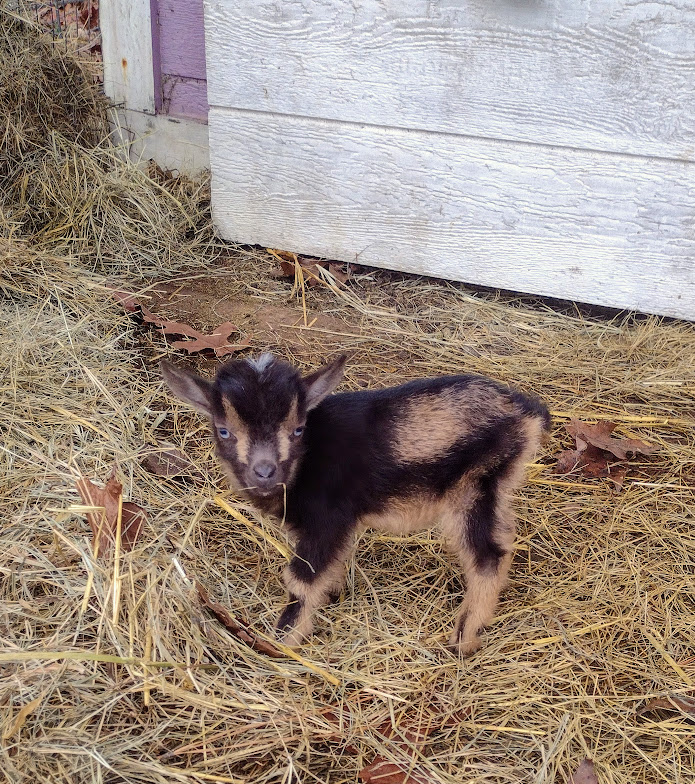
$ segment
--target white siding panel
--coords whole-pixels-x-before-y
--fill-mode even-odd
[[[325,257],[593,303],[695,319],[695,165],[685,162],[555,148],[217,108],[210,112],[210,140],[214,214],[223,235],[236,241],[283,248]]]
[[[209,101],[213,105],[397,127],[627,153],[695,160],[695,3],[662,1],[629,3],[619,0],[363,0],[206,0]]]

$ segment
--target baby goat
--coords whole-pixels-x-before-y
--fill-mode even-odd
[[[330,395],[342,379],[345,355],[302,378],[294,367],[266,353],[256,360],[233,360],[220,367],[214,383],[163,362],[162,373],[173,393],[209,417],[220,461],[234,489],[241,492],[260,509],[285,519],[294,540],[295,553],[283,576],[290,596],[277,624],[284,643],[298,646],[311,632],[313,611],[339,595],[356,530],[361,526],[402,533],[420,530],[438,523],[449,545],[459,557],[468,587],[449,645],[466,655],[480,647],[480,632],[491,620],[511,563],[515,526],[510,496],[523,480],[524,466],[532,457],[550,421],[548,410],[541,402],[483,377],[463,375],[417,380],[392,388]]]

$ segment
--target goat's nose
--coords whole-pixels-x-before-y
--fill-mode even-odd
[[[261,461],[253,466],[254,475],[261,479],[269,479],[275,474],[277,466],[273,463],[269,461]]]

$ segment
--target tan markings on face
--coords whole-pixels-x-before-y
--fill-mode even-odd
[[[407,401],[395,424],[393,449],[397,458],[405,463],[430,461],[444,457],[457,441],[484,426],[493,419],[511,413],[513,409],[511,402],[501,393],[485,385],[473,382],[464,388],[453,387],[440,393],[419,395]]]
[[[249,453],[250,449],[250,437],[247,429],[233,405],[227,400],[223,398],[223,407],[228,425],[237,440],[236,445],[237,457],[241,463],[248,464]]]
[[[364,515],[358,521],[361,526],[372,528],[398,534],[406,534],[432,527],[439,523],[442,512],[441,500],[424,498],[411,498],[402,500],[396,499],[389,501],[387,509],[381,513]]]
[[[298,417],[298,401],[296,396],[292,401],[288,414],[280,425],[278,432],[278,452],[280,461],[283,462],[289,458],[291,440],[290,435],[300,424]]]

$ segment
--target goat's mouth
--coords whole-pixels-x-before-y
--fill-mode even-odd
[[[277,494],[278,486],[266,489],[254,488],[254,493],[261,497],[268,497]]]
[[[284,485],[276,482],[271,484],[257,484],[248,486],[245,490],[251,496],[255,496],[265,498],[275,495],[278,495],[282,493]]]

